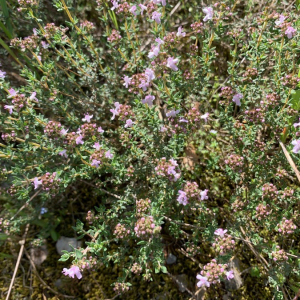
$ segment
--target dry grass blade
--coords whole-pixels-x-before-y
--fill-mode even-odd
[[[300,174],[297,168],[290,155],[286,149],[284,145],[280,140],[279,143],[289,163],[292,168],[296,174],[297,177],[299,182],[300,182]]]
[[[6,300],[7,300],[11,297],[10,296],[14,283],[15,279],[19,266],[23,253],[25,245],[26,238],[29,228],[29,224],[27,224],[25,230],[25,232],[23,236],[23,239],[19,242],[21,246],[18,257],[16,265],[14,271],[13,275],[9,288],[6,298]]]

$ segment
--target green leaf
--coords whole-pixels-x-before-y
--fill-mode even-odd
[[[63,262],[68,260],[70,257],[69,253],[64,253],[59,260],[59,261],[63,261]]]
[[[59,237],[59,233],[57,232],[53,229],[50,231],[51,238],[55,241],[57,241]]]

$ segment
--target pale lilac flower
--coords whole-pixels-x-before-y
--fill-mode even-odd
[[[294,34],[295,36],[297,31],[295,30],[297,29],[292,28],[294,27],[289,26],[285,32],[286,36],[290,39],[293,38]]]
[[[300,126],[300,122],[298,123],[294,123],[293,126],[296,128]],[[300,117],[299,120],[300,121]]]
[[[109,149],[105,154],[105,157],[111,159],[113,158],[113,155],[110,151]]]
[[[33,182],[34,186],[34,189],[36,189],[40,186],[42,185],[42,180],[39,181],[37,177],[35,177]]]
[[[41,41],[41,44],[44,49],[50,48],[48,47],[51,46],[47,43],[43,41]]]
[[[177,64],[179,60],[176,58],[175,60],[173,57],[169,57],[167,60],[167,67],[171,68],[172,70],[177,71],[178,69],[179,68],[175,65]]]
[[[187,205],[188,201],[186,194],[187,193],[181,190],[178,191],[179,195],[177,199],[177,200],[179,203],[185,205],[183,206]]]
[[[72,266],[70,269],[64,268],[62,272],[65,276],[70,276],[68,277],[74,278],[75,275],[78,279],[81,279],[82,277],[82,275],[78,266]]]
[[[66,135],[69,130],[70,129],[63,129],[60,131],[60,135],[64,136],[65,135]]]
[[[76,138],[76,142],[77,146],[79,144],[84,144],[84,143],[83,139],[82,141],[83,137],[84,136],[80,135]]]
[[[104,133],[104,131],[101,126],[99,127],[98,127],[97,131],[100,133]]]
[[[12,114],[14,106],[12,105],[4,105],[4,109],[8,110],[10,115],[11,114]]]
[[[33,32],[36,37],[38,34],[37,29],[35,28],[33,28]]]
[[[149,81],[147,82],[144,80],[142,80],[139,86],[139,88],[142,88],[144,92],[146,91],[150,84],[149,85]]]
[[[123,81],[124,79],[124,82],[123,87],[124,85],[127,89],[131,81],[131,78],[127,76],[124,76]]]
[[[161,126],[160,131],[160,132],[164,132],[168,130],[167,129],[165,126]]]
[[[174,117],[181,111],[179,110],[172,110],[166,113],[167,118],[168,117]]]
[[[209,113],[205,113],[205,114],[200,117],[200,118],[205,120],[205,122],[207,122],[209,115]]]
[[[292,144],[294,147],[292,151],[293,152],[297,154],[298,152],[299,154],[300,148],[300,140],[295,140],[291,142],[293,143]]]
[[[60,151],[58,154],[63,157],[67,158],[69,156],[66,154],[67,150],[63,149],[65,150]]]
[[[152,69],[148,68],[145,70],[145,74],[148,80],[148,82],[149,82],[155,79],[155,73]]]
[[[101,147],[99,143],[100,142],[96,142],[93,147],[94,148],[97,150],[100,150]]]
[[[212,19],[213,17],[213,12],[214,14],[213,9],[214,8],[208,7],[206,8],[204,8],[203,11],[206,15],[204,19],[202,20],[205,22]]]
[[[182,27],[181,25],[178,29],[178,31],[176,35],[178,36],[176,37],[180,37],[180,36],[184,37],[187,35],[185,34],[187,33],[183,32]]]
[[[234,277],[234,273],[232,270],[227,272],[226,273],[227,280],[233,279]]]
[[[93,158],[91,165],[92,166],[98,168],[99,168],[99,167],[101,163],[101,161],[94,159]]]
[[[236,94],[233,96],[233,97],[232,101],[236,103],[237,106],[241,106],[241,102],[240,101],[243,97],[244,96],[240,93]]]
[[[214,135],[218,134],[217,133],[217,131],[215,130],[210,130],[210,133]]]
[[[91,119],[92,117],[93,119],[93,115],[85,114],[85,116],[82,120],[82,121],[90,123]]]
[[[222,238],[223,238],[225,234],[227,231],[228,230],[222,230],[224,229],[220,228],[216,230],[215,230],[214,234],[220,236]]]
[[[119,7],[119,6],[118,2],[113,0],[112,2],[113,6],[111,9],[112,10],[113,10]]]
[[[4,72],[0,70],[0,78],[4,79],[5,78],[6,72]]]
[[[276,25],[279,26],[282,24],[283,24],[284,21],[286,17],[284,15],[280,15],[278,20],[276,21],[275,22]]]
[[[175,173],[174,176],[174,182],[175,182],[180,178],[181,174],[179,173]]]
[[[81,134],[82,132],[81,128],[78,128],[76,132],[77,134]]]
[[[178,166],[178,165],[177,161],[172,158],[169,160],[173,166]]]
[[[137,14],[136,9],[137,9],[136,5],[133,5],[130,9],[129,11],[134,15],[137,16]]]
[[[18,91],[16,91],[12,88],[8,90],[9,95],[8,98],[10,98],[15,97],[18,93]]]
[[[208,191],[206,188],[205,190],[200,192],[201,200],[204,201],[202,200],[207,200],[208,198],[207,193],[208,195]]]
[[[182,117],[179,119],[179,122],[183,122],[187,123],[190,122]]]
[[[152,20],[155,20],[157,24],[160,24],[161,22],[160,18],[162,14],[156,11],[155,10],[152,14]]]
[[[115,116],[120,114],[119,113],[120,103],[118,102],[116,102],[114,103],[115,107],[114,109],[110,109],[110,112],[114,113],[113,114],[112,118],[110,119],[114,120]]]
[[[158,44],[159,46],[165,43],[164,42],[162,39],[158,38],[155,39],[155,40]]]
[[[161,0],[162,5],[165,6],[166,6],[166,0]]]
[[[38,62],[39,60],[41,62],[42,61],[42,57],[39,55],[37,55]]]
[[[155,47],[149,52],[148,56],[150,59],[155,57],[158,56],[160,49],[160,48],[161,47],[157,46]]]
[[[207,278],[208,277],[202,276],[199,274],[195,277],[200,281],[197,284],[198,287],[207,286],[205,287],[210,287],[210,283]]]
[[[147,8],[145,5],[141,4],[139,4],[139,6],[141,9],[141,15],[143,15],[143,12],[148,9]]]
[[[127,119],[129,120],[126,120],[126,124],[124,126],[125,128],[129,128],[133,126],[134,122],[130,119]]]
[[[153,106],[153,102],[155,98],[155,96],[151,95],[147,95],[142,101],[143,104],[148,104],[149,107],[152,107]]]
[[[36,100],[38,103],[39,101],[36,97],[36,92],[33,92],[29,98],[31,100]]]

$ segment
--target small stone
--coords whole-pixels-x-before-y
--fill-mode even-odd
[[[48,255],[48,252],[47,247],[48,246],[44,245],[40,247],[35,247],[30,249],[30,256],[35,265],[38,267],[45,261]]]
[[[62,236],[61,236],[56,243],[56,247],[58,254],[62,255],[63,254],[62,250],[65,250],[69,252],[72,251],[73,248],[71,247],[77,248],[81,246],[81,241],[79,241],[75,238],[70,238]]]
[[[170,253],[167,258],[166,263],[170,265],[171,264],[172,264],[176,263],[177,259],[177,257],[171,253]]]
[[[179,288],[179,291],[183,293],[184,292],[186,291],[188,284],[188,276],[185,274],[181,274],[179,275],[175,275],[174,277],[176,278],[176,282]]]

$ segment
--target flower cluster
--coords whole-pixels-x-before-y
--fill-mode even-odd
[[[272,259],[276,262],[280,262],[288,260],[288,256],[287,256],[285,251],[278,246],[276,246],[276,250],[271,252]]]
[[[114,233],[114,234],[117,238],[122,239],[129,235],[130,234],[130,230],[125,227],[125,225],[118,223],[115,228]]]
[[[277,197],[278,193],[278,191],[275,185],[271,183],[265,183],[262,188],[263,199],[264,198],[268,198],[272,199]]]
[[[267,205],[260,203],[262,204],[259,204],[256,208],[256,218],[259,220],[265,219],[268,215],[270,215],[272,211],[269,204],[265,204]]]
[[[213,244],[212,245],[215,251],[221,255],[223,255],[232,250],[234,250],[235,246],[235,241],[234,241],[232,236],[226,233],[227,231],[228,230],[218,229],[215,231],[215,235],[217,235]]]
[[[136,215],[139,216],[140,216],[147,213],[149,210],[151,206],[151,200],[147,198],[145,199],[136,200]]]
[[[154,218],[151,216],[146,216],[137,220],[134,229],[136,236],[142,238],[148,238],[152,236],[156,233],[159,233],[161,229],[161,227],[160,226],[156,226],[154,222]]]
[[[155,171],[157,175],[166,177],[171,181],[177,181],[180,177],[180,169],[179,171],[178,163],[172,158],[167,161],[165,157],[162,157],[158,163],[157,167],[155,167]]]
[[[278,224],[278,232],[279,232],[284,235],[286,234],[290,234],[294,233],[294,232],[297,228],[298,227],[294,224],[293,220],[289,220],[284,217],[281,222],[282,223]]]
[[[242,170],[242,169],[244,166],[244,157],[237,154],[232,154],[225,160],[225,164],[230,168],[234,170]]]

